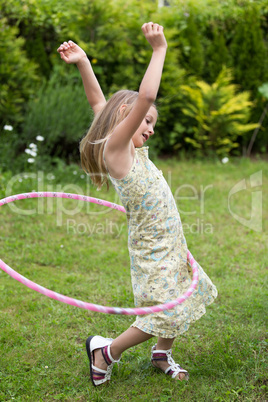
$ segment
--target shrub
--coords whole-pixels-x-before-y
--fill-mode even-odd
[[[48,92],[43,85],[43,79],[48,79],[61,65],[61,71],[65,71],[66,83],[72,67],[64,68],[56,50],[58,45],[65,40],[72,39],[85,49],[104,92],[107,97],[122,88],[138,89],[139,85],[148,63],[151,51],[140,29],[144,21],[152,20],[158,22],[164,26],[169,45],[159,95],[159,117],[157,127],[157,135],[152,138],[152,146],[158,154],[177,152],[178,148],[197,149],[184,141],[184,137],[193,139],[197,120],[181,112],[185,96],[178,89],[182,83],[192,87],[192,81],[198,79],[210,84],[214,83],[224,64],[232,68],[234,83],[239,85],[239,90],[245,91],[250,90],[256,106],[251,112],[250,122],[258,121],[262,113],[263,103],[258,97],[258,87],[268,80],[267,23],[267,13],[266,0],[255,2],[228,0],[219,3],[214,0],[169,0],[170,7],[157,8],[157,2],[149,0],[90,0],[76,0],[72,3],[61,0],[8,0],[0,0],[0,34],[2,45],[0,50],[1,64],[0,77],[1,85],[0,124],[18,124],[18,149],[23,153],[28,139],[35,136],[33,122],[37,123],[37,131],[43,131],[46,122],[51,123],[49,117],[44,121],[39,99],[44,96],[47,102],[54,102]],[[63,122],[57,122],[57,132],[66,133],[56,137],[47,135],[53,143],[45,148],[48,155],[59,155],[67,160],[78,156],[71,150],[78,145],[71,141],[81,136],[81,131],[85,121],[79,119],[76,133],[71,121],[65,131],[67,117],[59,112],[58,118],[63,118]],[[254,152],[264,148],[267,138],[268,128],[262,127],[263,136],[258,135],[254,144]],[[246,146],[249,142],[251,133],[238,137],[238,142]],[[26,124],[27,128],[23,128],[26,105],[30,98],[29,113]],[[60,93],[58,100],[63,104],[68,104],[68,94]],[[81,83],[76,76],[81,92],[81,102],[86,102]],[[33,117],[36,113],[40,118],[42,125]],[[24,145],[19,145],[22,130]],[[54,91],[61,91],[62,85],[54,87]],[[76,111],[77,120],[81,116],[77,106]],[[51,115],[56,112],[51,105]],[[49,108],[43,101],[42,108]],[[39,84],[34,71],[39,75]],[[88,121],[82,131],[89,125]],[[88,106],[81,106],[82,110]]]
[[[204,58],[204,50],[202,45],[201,38],[198,26],[192,13],[188,14],[186,13],[187,26],[183,33],[182,37],[183,41],[182,54],[182,58],[179,62],[182,66],[188,73],[200,76],[202,75],[203,69],[205,63]]]
[[[256,95],[259,87],[268,77],[268,65],[267,48],[264,41],[264,37],[261,26],[261,22],[259,6],[254,4],[250,4],[243,7],[243,12],[240,18],[237,19],[230,47],[230,51],[232,58],[232,63],[234,67],[234,76],[235,82],[239,84],[243,89],[252,90],[254,95]]]
[[[206,62],[204,68],[203,78],[206,77],[206,81],[210,83],[214,82],[222,69],[223,66],[231,66],[232,64],[231,57],[228,51],[226,44],[226,39],[224,33],[223,28],[218,26],[217,22],[213,21],[211,24],[211,32],[208,32],[208,37],[209,35],[210,40],[206,48],[205,55],[206,53]]]
[[[228,154],[240,145],[237,141],[238,137],[257,127],[257,124],[249,124],[250,111],[253,104],[250,100],[250,93],[245,91],[237,94],[237,86],[231,83],[232,80],[231,69],[223,68],[216,80],[211,86],[203,81],[196,81],[195,86],[183,85],[180,88],[185,96],[185,98],[182,110],[184,114],[192,119],[194,130],[193,135],[185,137],[185,141],[190,144],[194,149],[199,150],[205,155],[209,151],[214,151],[220,156]]]
[[[17,38],[18,28],[8,26],[6,19],[0,19],[0,39],[1,43],[0,50],[0,57],[1,61],[0,68],[0,127],[10,123],[12,126],[21,122],[25,103],[34,92],[34,88],[37,81],[37,77],[35,71],[35,64],[27,59],[25,51],[23,50],[24,40],[22,37]]]
[[[92,119],[92,113],[90,109],[83,89],[82,82],[75,66],[64,66],[55,70],[49,81],[45,83],[38,92],[36,98],[29,102],[28,109],[23,128],[22,137],[26,147],[28,143],[33,142],[38,134],[45,139],[38,153],[39,157],[59,157],[68,162],[73,161],[79,161],[79,154],[78,145],[79,141],[86,131]],[[63,73],[67,67],[69,74]]]

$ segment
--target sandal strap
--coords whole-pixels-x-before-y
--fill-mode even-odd
[[[106,371],[99,369],[93,366],[92,367],[92,377],[94,381],[95,383],[95,381],[99,381],[105,379]]]
[[[101,348],[101,352],[104,359],[107,365],[109,365],[114,362],[114,360],[111,355],[110,350],[110,344],[109,346],[105,346],[106,347]],[[108,353],[108,348],[109,347],[109,351]]]
[[[180,373],[184,373],[185,375],[185,379],[188,380],[189,378],[189,373],[178,364],[176,363],[175,362],[172,356],[172,349],[164,350],[156,350],[156,346],[155,344],[152,348],[152,354],[151,358],[152,362],[155,361],[167,361],[169,365],[169,367],[165,370],[165,374],[172,376],[172,378],[174,378]]]
[[[116,360],[112,357],[111,352],[111,345],[108,345],[101,348],[102,355],[105,361],[108,366],[116,362],[118,363],[120,361],[121,357],[121,355],[118,360]]]
[[[103,384],[105,382],[110,380],[112,372],[112,369],[114,364],[112,362],[107,368],[107,370],[104,370],[92,365],[92,378],[96,386]]]
[[[158,353],[159,352],[161,351],[156,351],[157,353],[153,352],[152,360],[159,361],[167,361],[167,357],[166,353]]]
[[[179,365],[180,364],[175,364],[175,366],[171,366],[166,369],[168,370],[165,370],[165,374],[172,376],[172,378],[174,378],[180,373],[184,373],[185,375],[185,380],[188,380],[189,378],[189,374],[186,370],[181,368]]]
[[[92,369],[94,370],[91,370],[99,374],[104,375],[105,375],[107,371],[99,368],[93,365],[92,364]]]
[[[172,349],[164,350],[155,350],[156,346],[155,344],[152,348],[152,354],[151,358],[152,360],[161,361],[168,361],[171,365],[172,363],[172,362],[167,360],[169,360],[172,359],[172,360],[175,364],[174,360],[172,358]]]

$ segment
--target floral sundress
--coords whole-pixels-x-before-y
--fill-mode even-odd
[[[192,279],[192,270],[187,261],[187,245],[183,232],[180,216],[172,193],[162,173],[148,157],[148,147],[136,148],[133,164],[127,175],[122,179],[116,179],[108,175],[126,211],[128,226],[128,246],[130,258],[131,277],[134,296],[135,307],[143,307],[166,303],[172,301],[180,296],[188,289]],[[149,334],[166,338],[173,338],[189,329],[189,324],[200,318],[206,311],[206,306],[212,303],[217,296],[217,289],[198,263],[199,282],[195,291],[185,302],[170,310],[147,315],[137,316],[135,322],[131,325]]]

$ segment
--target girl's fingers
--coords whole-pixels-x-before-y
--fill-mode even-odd
[[[71,53],[68,51],[73,51],[73,47],[74,48],[76,44],[72,41],[70,39],[67,43],[66,41],[61,44],[57,50],[58,54],[59,52],[61,57],[64,61],[68,62],[69,61],[68,56]]]
[[[147,25],[148,31],[149,33],[153,31],[154,27],[154,23],[153,22],[149,22]]]
[[[145,24],[147,23],[143,24],[141,30],[142,28],[143,33],[146,34],[147,32],[147,24]]]
[[[149,22],[144,24],[143,23],[142,29],[144,33],[147,33],[151,31],[154,24],[152,23],[154,22]]]
[[[156,23],[150,22],[143,24],[142,29],[142,30],[144,34],[157,33],[163,33],[163,26],[160,25]]]
[[[64,42],[63,45],[64,50],[66,50],[70,48],[70,45],[66,42]]]

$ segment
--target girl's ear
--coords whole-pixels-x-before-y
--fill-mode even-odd
[[[120,110],[120,114],[122,114],[124,112],[128,105],[126,104],[122,104],[120,107],[119,112]]]

